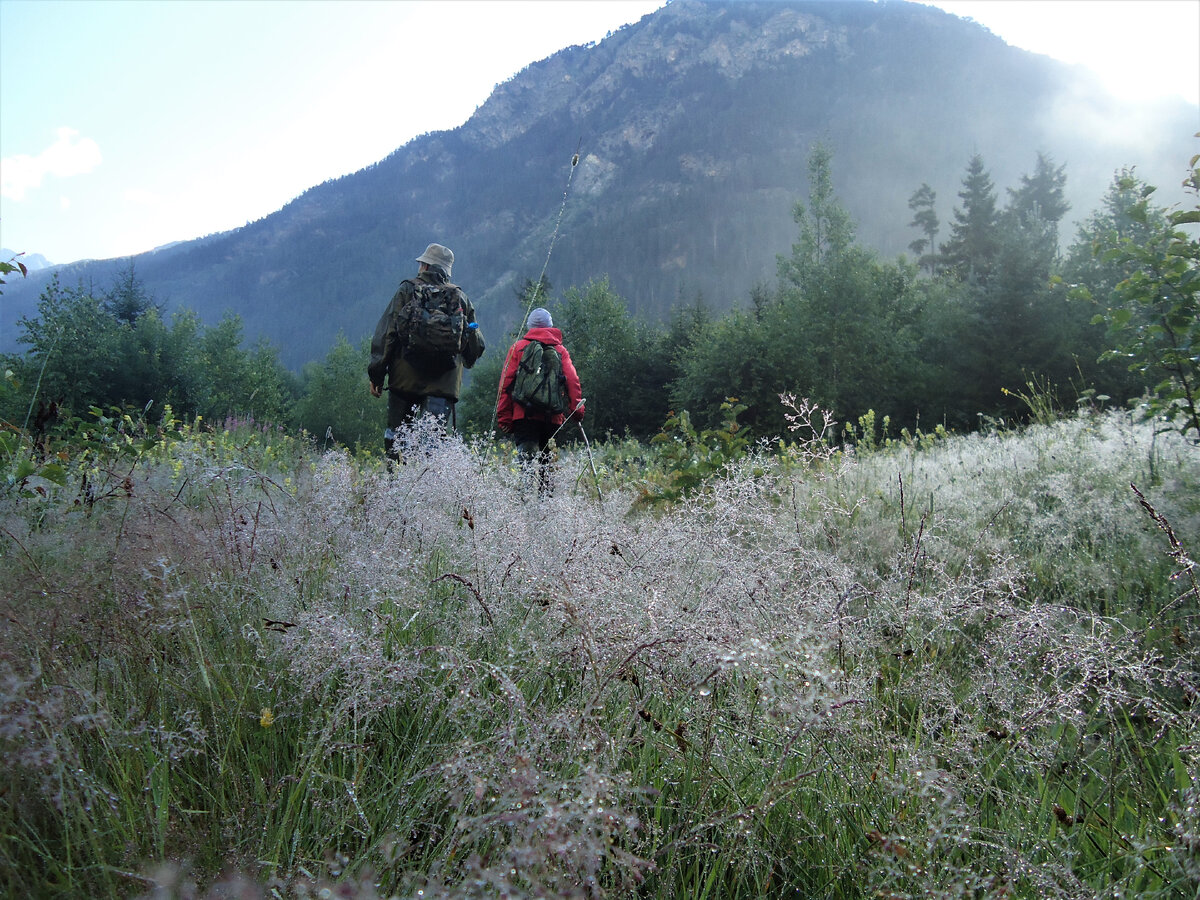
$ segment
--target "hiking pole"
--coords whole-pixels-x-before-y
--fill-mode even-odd
[[[575,420],[577,426],[583,438],[593,476],[594,485],[597,493],[598,500],[602,503],[603,499],[596,468],[589,440],[584,429],[581,421]],[[585,399],[582,396],[579,402],[555,432],[555,436],[565,426],[567,422],[572,420],[572,417],[577,410],[584,405]]]
[[[598,498],[603,503],[603,498],[589,441],[581,421],[575,420],[584,440],[593,476],[594,483]],[[557,435],[572,418],[573,414],[586,402],[582,396],[580,400],[569,414],[565,415],[564,420],[550,437],[550,441],[556,439]]]
[[[554,440],[559,432],[564,428],[576,411],[585,404],[585,398],[581,397],[580,401],[576,405],[570,412],[564,414],[564,420],[550,436],[549,440]]]
[[[596,469],[589,441],[581,422],[576,422],[584,441],[592,471],[594,483],[597,493],[598,501],[603,503],[603,498],[599,483],[597,470]]]

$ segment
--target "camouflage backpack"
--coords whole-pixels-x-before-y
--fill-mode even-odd
[[[511,392],[513,400],[529,412],[552,415],[565,414],[570,411],[570,407],[560,353],[555,350],[553,345],[531,340],[524,349],[517,367]]]
[[[467,325],[467,316],[460,289],[452,283],[430,284],[410,280],[411,296],[403,311],[406,338],[403,357],[420,370],[435,374],[448,370],[455,365],[455,356],[462,352]]]

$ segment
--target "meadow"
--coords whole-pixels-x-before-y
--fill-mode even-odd
[[[507,443],[439,436],[426,422],[409,437],[401,467],[246,422],[209,426],[112,414],[34,451],[20,435],[3,436],[7,479],[0,497],[0,835],[0,892],[9,897],[817,898],[1194,898],[1200,890],[1200,599],[1194,553],[1200,542],[1200,449],[1123,411],[1085,411],[1021,428],[880,437],[872,426],[844,445],[822,412],[786,397],[792,430],[779,441],[722,449],[679,430],[656,445],[617,441],[560,449],[554,497],[530,496]]]

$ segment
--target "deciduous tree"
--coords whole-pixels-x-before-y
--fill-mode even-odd
[[[386,423],[386,400],[371,397],[367,388],[366,370],[369,354],[369,340],[365,340],[357,347],[352,346],[344,334],[339,333],[323,361],[308,364],[303,370],[301,395],[296,403],[295,416],[297,424],[306,429],[320,442],[328,437],[348,447],[360,445],[382,451],[384,430]]]
[[[1144,186],[1136,191],[1136,199],[1124,212],[1135,227],[1127,237],[1114,230],[1097,242],[1096,249],[1103,259],[1128,274],[1114,287],[1112,303],[1098,317],[1108,325],[1112,347],[1107,356],[1125,361],[1130,370],[1145,378],[1152,388],[1146,403],[1150,412],[1163,418],[1200,443],[1200,240],[1185,230],[1200,224],[1200,155],[1192,157],[1184,185],[1195,199],[1192,206],[1164,213],[1151,207],[1152,187]]]

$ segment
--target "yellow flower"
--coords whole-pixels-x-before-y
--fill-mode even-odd
[[[272,710],[269,708],[264,708],[261,710],[260,725],[264,728],[272,727],[274,720],[274,716]]]

